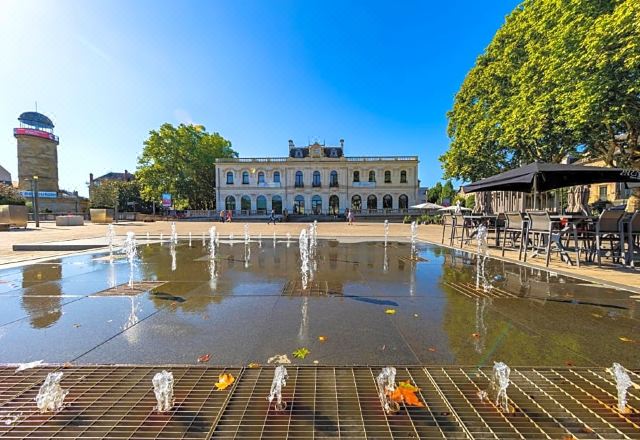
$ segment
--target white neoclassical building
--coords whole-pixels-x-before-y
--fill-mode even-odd
[[[347,209],[370,215],[407,212],[408,208],[415,204],[419,187],[418,172],[418,156],[360,157],[344,157],[344,140],[337,146],[327,146],[316,143],[298,148],[290,139],[288,157],[216,159],[217,210],[232,210],[238,215],[265,215],[273,209],[280,215],[285,209],[289,214],[319,215],[324,214],[341,214]]]

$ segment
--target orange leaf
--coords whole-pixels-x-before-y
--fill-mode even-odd
[[[391,399],[399,403],[403,402],[407,405],[421,407],[425,406],[423,402],[414,394],[421,390],[417,387],[412,385],[407,381],[403,382],[401,381],[396,389],[388,394]]]
[[[325,342],[327,339],[327,337],[325,336],[319,336],[318,339],[320,342]]]
[[[224,390],[232,384],[235,380],[234,376],[228,373],[223,373],[219,375],[219,380],[218,382],[214,384],[216,386],[217,390]]]
[[[432,347],[429,347],[428,350],[430,352],[435,352],[437,351],[436,348]]]
[[[200,363],[208,362],[210,359],[211,355],[208,353],[206,354],[204,354],[198,357],[197,361]]]
[[[480,338],[480,334],[478,333],[472,333],[472,336],[475,338]]]

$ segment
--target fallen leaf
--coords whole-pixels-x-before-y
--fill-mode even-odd
[[[72,363],[68,362],[66,362],[63,364],[63,368],[69,368],[73,367]]]
[[[623,342],[636,342],[635,340],[627,338],[628,337],[619,337],[619,339]]]
[[[437,351],[435,347],[430,347],[429,346],[428,351],[432,352],[436,352]]]
[[[318,339],[320,342],[325,342],[327,339],[327,337],[325,336],[319,336]]]
[[[568,360],[566,362],[565,360],[565,365],[570,367],[574,365],[572,361]]]
[[[200,363],[208,362],[210,360],[211,354],[209,353],[205,354],[204,354],[198,357],[197,361]]]
[[[292,352],[293,356],[300,359],[304,359],[310,352],[311,351],[304,347],[302,347]]]
[[[595,313],[592,313],[591,315],[597,318],[602,318],[603,316],[603,315]]]
[[[419,315],[415,313],[412,315],[417,318]]]
[[[259,368],[261,364],[255,363],[251,362],[253,363],[249,363],[247,367],[250,368]]]
[[[478,333],[472,333],[472,336],[475,338],[480,338],[480,334]]]
[[[389,397],[394,401],[400,403],[404,402],[407,405],[421,407],[425,406],[423,402],[414,394],[421,390],[412,384],[408,381],[400,381],[398,385],[394,391],[388,393]]]
[[[318,360],[314,360],[313,363],[317,365],[318,363],[319,365],[319,361]]]
[[[386,309],[385,312],[387,314],[392,315],[396,313],[396,310],[394,309]]]
[[[214,384],[216,386],[217,390],[224,390],[232,384],[235,380],[234,376],[228,373],[223,373],[219,375],[219,381]]]

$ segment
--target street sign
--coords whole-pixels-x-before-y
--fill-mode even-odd
[[[162,206],[166,208],[168,208],[172,206],[172,198],[170,193],[163,193],[162,196]]]
[[[58,194],[54,191],[38,191],[38,198],[56,198]],[[20,194],[25,198],[33,198],[33,192],[31,191],[20,191]]]

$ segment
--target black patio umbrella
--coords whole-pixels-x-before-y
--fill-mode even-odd
[[[484,191],[512,191],[528,193],[537,193],[570,186],[617,182],[640,182],[640,170],[631,170],[618,168],[596,167],[573,164],[541,163],[536,162],[511,170],[472,183],[462,187],[465,193]]]

